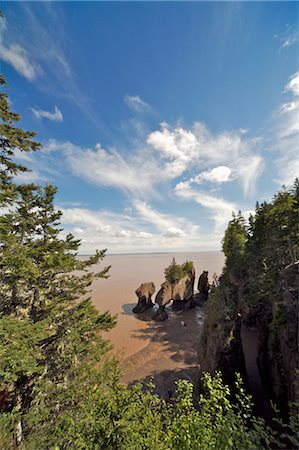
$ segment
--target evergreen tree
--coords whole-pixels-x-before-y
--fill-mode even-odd
[[[105,250],[96,252],[95,256],[82,260],[77,257],[80,242],[70,234],[63,238],[60,233],[59,222],[62,214],[54,208],[54,197],[57,189],[50,185],[43,187],[32,184],[18,184],[13,177],[27,168],[15,162],[15,154],[19,151],[28,151],[40,149],[40,145],[32,140],[35,134],[15,127],[21,116],[11,112],[7,98],[7,94],[2,92],[0,98],[1,190],[0,199],[1,205],[7,207],[8,211],[0,216],[0,333],[4,344],[1,349],[0,378],[0,391],[4,393],[7,400],[4,409],[9,415],[16,445],[21,446],[26,435],[30,435],[30,422],[26,418],[33,406],[40,403],[40,397],[48,393],[47,402],[57,409],[56,390],[63,385],[65,389],[69,388],[74,373],[94,370],[109,346],[99,335],[100,330],[107,330],[113,326],[115,321],[108,312],[101,315],[97,312],[85,294],[94,279],[108,277],[109,266],[96,273],[89,270],[91,266],[100,262],[105,257]],[[3,76],[0,80],[2,86],[6,86]]]
[[[1,89],[0,96],[0,207],[10,204],[15,197],[17,192],[17,185],[12,182],[13,176],[21,172],[24,172],[28,170],[25,166],[16,162],[14,157],[16,152],[24,152],[35,151],[41,148],[40,144],[34,141],[33,139],[37,133],[22,130],[21,128],[17,127],[17,124],[20,120],[20,115],[11,111],[10,105],[8,101],[8,96],[4,89],[8,87],[7,83],[4,77],[0,73],[0,85]]]
[[[244,276],[244,260],[245,246],[247,239],[247,231],[245,223],[245,220],[240,211],[239,211],[238,215],[233,214],[233,218],[229,223],[227,228],[223,239],[222,244],[223,251],[226,257],[226,267],[228,272],[230,276],[231,281],[236,283],[239,280]]]

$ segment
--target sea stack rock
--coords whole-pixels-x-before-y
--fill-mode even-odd
[[[168,318],[168,316],[165,310],[165,306],[173,300],[173,309],[188,309],[192,306],[192,302],[194,289],[195,271],[193,267],[189,272],[183,276],[178,280],[172,282],[166,281],[162,284],[160,289],[157,294],[155,299],[155,303],[159,305],[159,308],[155,314],[153,318],[156,320],[164,320]]]
[[[171,301],[172,297],[172,287],[170,282],[169,281],[165,281],[161,286],[161,287],[157,294],[155,299],[155,303],[159,305],[158,309],[155,313],[153,317],[153,319],[158,321],[162,321],[167,320],[168,316],[165,310],[165,306]]]
[[[191,308],[195,305],[193,301],[194,287],[195,275],[195,271],[192,267],[192,271],[179,280],[173,284],[173,292],[172,297],[173,303],[172,307],[174,310],[178,310],[182,309],[187,310]]]
[[[151,298],[155,291],[155,286],[153,282],[146,282],[148,283],[143,283],[137,288],[135,292],[138,298],[138,302],[136,306],[133,308],[133,312],[136,313],[142,313],[149,308],[153,306],[153,302],[152,302]]]

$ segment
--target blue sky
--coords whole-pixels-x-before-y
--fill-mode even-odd
[[[82,240],[81,253],[91,253],[97,248],[107,248],[109,253],[218,250],[226,227],[233,211],[241,210],[246,216],[252,211],[257,200],[269,200],[282,184],[290,185],[298,174],[299,84],[298,49],[299,33],[298,18],[299,6],[297,2],[29,2],[2,2],[1,8],[5,14],[0,26],[0,57],[1,69],[10,85],[9,93],[13,109],[22,115],[22,127],[37,132],[37,140],[44,144],[41,153],[18,155],[33,171],[19,181],[49,182],[59,187],[55,203],[64,213],[62,223],[66,232],[70,231]]]

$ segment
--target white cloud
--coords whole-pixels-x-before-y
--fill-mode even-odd
[[[186,247],[186,243],[194,248],[209,248],[219,249],[220,238],[210,235],[207,241],[199,233],[199,228],[181,218],[175,218],[162,213],[152,208],[149,204],[133,204],[132,215],[122,214],[118,214],[106,211],[93,211],[86,208],[59,208],[63,211],[62,222],[64,229],[64,234],[71,232],[78,236],[81,240],[82,244],[80,248],[80,253],[92,253],[97,248],[108,248],[109,252],[157,251],[183,251]]]
[[[167,237],[175,237],[182,238],[187,236],[184,230],[192,228],[184,219],[177,218],[175,219],[159,212],[154,209],[147,203],[139,200],[135,200],[133,205],[135,209],[142,218],[142,219],[151,224],[155,227]]]
[[[151,107],[138,96],[133,96],[125,95],[124,97],[124,101],[130,109],[131,109],[138,112],[142,112],[151,110]]]
[[[87,96],[81,86],[78,85],[78,77],[75,76],[72,66],[72,56],[76,51],[69,38],[69,32],[66,18],[60,9],[50,2],[44,2],[42,7],[46,10],[47,20],[41,22],[39,12],[33,3],[27,2],[20,2],[20,13],[22,16],[22,20],[18,20],[14,15],[10,15],[9,30],[9,41],[8,43],[6,34],[2,33],[3,36],[4,48],[7,49],[10,43],[20,43],[23,49],[26,49],[26,57],[23,62],[24,72],[29,79],[37,79],[38,86],[47,96],[55,98],[59,97],[73,103],[90,121],[99,132],[106,137],[113,138],[112,133],[105,120],[96,110],[94,103],[91,98]],[[24,28],[23,23],[29,25]]]
[[[175,190],[177,196],[184,200],[192,200],[196,202],[205,208],[212,210],[212,217],[215,223],[215,231],[216,233],[224,230],[225,227],[231,218],[232,212],[238,210],[235,204],[231,202],[228,202],[223,199],[215,197],[205,192],[196,190],[193,188],[191,182],[187,181],[188,182],[181,182],[176,185]]]
[[[170,178],[177,178],[185,172],[194,170],[200,168],[209,168],[204,173],[202,180],[221,182],[221,176],[224,182],[230,179],[225,180],[230,169],[230,176],[233,172],[235,179],[239,179],[242,184],[245,195],[254,191],[256,180],[262,171],[263,161],[261,156],[252,151],[257,147],[258,140],[244,137],[244,130],[239,130],[236,132],[225,132],[218,134],[212,134],[204,124],[200,122],[196,122],[191,129],[185,129],[181,127],[172,128],[166,123],[161,123],[161,130],[150,133],[147,138],[148,144],[154,148],[165,161],[162,175]],[[254,160],[256,171],[245,172],[242,168],[250,162],[253,164]],[[214,165],[220,165],[212,170]],[[224,169],[227,165],[231,166]],[[251,179],[248,178],[251,173]]]
[[[298,42],[299,38],[299,33],[297,32],[296,32],[285,38],[285,39],[281,47],[281,48],[285,48],[289,47],[294,44]]]
[[[250,155],[245,160],[245,158],[240,161],[238,168],[238,175],[242,178],[243,184],[243,188],[246,195],[250,195],[255,193],[255,187],[257,180],[263,171],[264,167],[263,160],[261,156],[254,155]]]
[[[22,184],[39,182],[44,181],[46,180],[43,177],[37,170],[32,169],[29,171],[23,172],[19,172],[15,177],[15,182],[18,183]]]
[[[297,135],[296,142],[290,142],[289,140],[285,140],[282,145],[281,143],[280,150],[281,150],[280,155],[276,160],[276,165],[278,169],[278,174],[277,181],[279,185],[284,185],[289,186],[293,183],[295,179],[299,177],[299,160],[298,156],[299,140]]]
[[[274,36],[277,38],[281,41],[281,45],[279,50],[286,49],[288,48],[299,41],[299,32],[298,27],[297,25],[287,24],[286,26],[286,30],[278,35]]]
[[[299,71],[291,76],[285,88],[285,92],[291,94],[292,96],[291,100],[282,104],[275,116],[276,122],[275,126],[276,140],[273,145],[274,150],[278,151],[278,156],[275,162],[277,169],[277,176],[276,181],[280,184],[289,185],[293,183],[294,179],[299,176],[299,160],[298,156],[299,140],[299,102],[298,98],[299,92]]]
[[[61,112],[57,106],[54,107],[54,112],[52,113],[48,111],[45,110],[32,108],[32,111],[36,118],[37,117],[39,119],[45,118],[56,122],[62,122],[63,120],[63,116]]]
[[[280,109],[280,113],[283,114],[291,112],[299,108],[299,102],[297,101],[290,101],[292,102],[288,102],[281,105]]]
[[[147,138],[147,143],[159,152],[163,159],[170,160],[166,164],[164,172],[171,178],[175,178],[180,175],[186,170],[188,169],[189,163],[197,158],[198,154],[198,144],[196,138],[190,130],[186,130],[182,128],[175,128],[172,131],[166,123],[161,123],[161,130],[155,131],[149,134]]]
[[[289,81],[285,87],[285,92],[290,92],[293,98],[289,101],[282,104],[279,109],[278,115],[279,119],[278,128],[278,135],[280,139],[290,136],[299,131],[299,101],[297,97],[299,94],[299,71],[290,77]]]
[[[29,59],[28,55],[26,51],[22,46],[17,43],[13,43],[9,44],[6,42],[4,42],[4,37],[7,37],[7,24],[6,19],[0,17],[0,59],[7,63],[13,65],[14,69],[30,81],[32,81],[36,76],[36,69],[33,63]]]
[[[55,140],[50,140],[45,147],[45,152],[58,152],[65,157],[68,166],[74,174],[96,185],[111,187],[123,190],[134,195],[142,194],[146,196],[150,194],[155,196],[154,184],[155,176],[158,176],[156,162],[152,160],[143,153],[134,153],[129,157],[124,157],[117,151],[113,149],[105,150],[100,144],[96,144],[95,149],[87,148],[82,148],[69,142],[59,142]]]
[[[297,72],[291,76],[289,80],[289,81],[285,87],[285,91],[290,91],[293,95],[298,96],[299,94],[299,72]]]
[[[217,167],[203,172],[198,175],[190,180],[196,183],[200,184],[205,181],[212,182],[220,183],[227,182],[232,180],[232,171],[229,167],[225,166],[219,166]]]

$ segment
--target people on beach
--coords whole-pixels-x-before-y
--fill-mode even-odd
[[[200,297],[200,298],[202,301],[206,301],[208,299],[209,287],[208,275],[208,271],[202,271],[204,272],[200,275],[198,283],[198,289]]]

